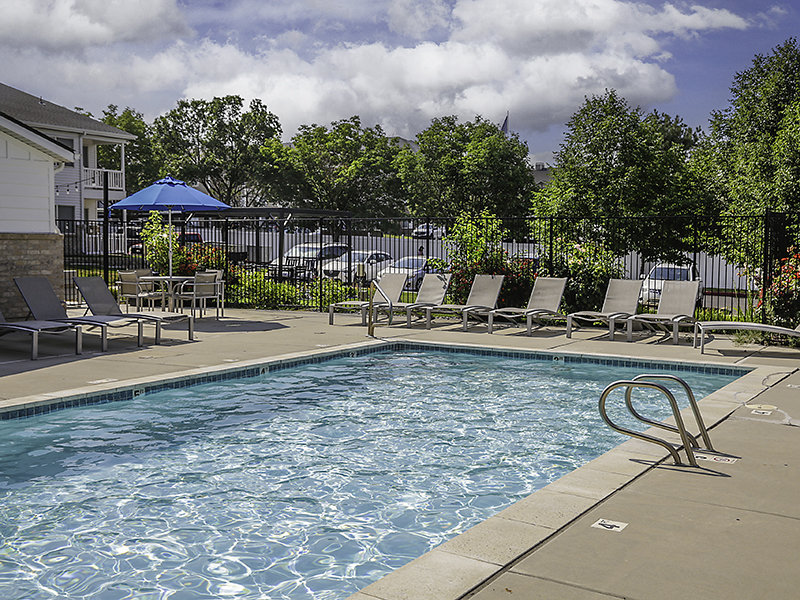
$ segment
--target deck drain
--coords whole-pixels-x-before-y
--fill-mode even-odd
[[[773,405],[765,404],[745,404],[745,407],[752,409],[760,410],[765,411],[772,411],[777,409],[777,406]]]
[[[620,522],[613,521],[605,519],[600,519],[590,526],[590,527],[601,529],[608,531],[620,532],[628,526],[628,523]]]
[[[118,379],[112,378],[107,378],[103,379],[93,380],[87,382],[87,383],[92,384],[100,384],[113,382],[118,381]]]

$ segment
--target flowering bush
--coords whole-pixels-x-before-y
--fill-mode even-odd
[[[459,216],[445,238],[451,262],[450,269],[452,276],[448,291],[449,298],[455,303],[462,303],[466,302],[475,274],[505,275],[497,306],[523,306],[527,303],[536,273],[536,261],[522,257],[511,257],[502,246],[502,239],[508,235],[496,216],[484,211],[476,217],[465,213]]]
[[[540,269],[540,274],[555,277],[568,277],[562,303],[562,311],[571,312],[583,310],[599,310],[602,305],[609,280],[620,277],[622,273],[622,266],[612,253],[593,243],[564,243],[560,241],[556,244],[551,269],[545,268]]]
[[[789,255],[781,260],[769,286],[766,291],[767,311],[773,323],[777,325],[792,328],[797,326],[800,313],[800,250],[793,247],[789,249]],[[764,294],[762,289],[762,303]]]

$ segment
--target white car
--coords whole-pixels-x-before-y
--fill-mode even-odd
[[[405,289],[410,290],[417,291],[421,284],[423,278],[426,273],[440,272],[440,269],[434,266],[430,261],[437,260],[441,260],[437,257],[411,256],[407,256],[398,260],[394,263],[378,273],[378,279],[387,273],[406,273],[408,277],[406,282]]]
[[[322,264],[322,277],[334,278],[346,283],[361,280],[369,282],[376,278],[379,271],[388,266],[393,259],[390,254],[380,251],[354,251]]]
[[[444,237],[446,228],[426,223],[423,223],[415,228],[411,234],[412,238],[423,239],[440,239]]]
[[[703,293],[703,285],[698,271],[696,267],[691,265],[680,265],[664,263],[659,263],[652,268],[647,276],[643,276],[643,283],[640,294],[640,303],[647,305],[657,305],[660,299],[664,281],[670,280],[677,281],[700,281],[697,300],[699,301]]]
[[[275,277],[282,261],[283,271],[280,275],[284,278],[297,279],[312,279],[316,274],[318,262],[324,263],[339,257],[350,251],[348,244],[334,243],[328,244],[302,244],[294,246],[284,254],[282,260],[275,258],[269,265],[270,270]]]

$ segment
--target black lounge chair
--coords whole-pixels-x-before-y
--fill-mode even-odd
[[[123,313],[119,305],[101,277],[94,276],[88,277],[74,277],[73,279],[93,315],[97,317],[135,318],[142,321],[155,323],[155,343],[160,345],[162,324],[188,320],[188,340],[194,340],[194,315],[181,313],[160,311],[143,311],[132,313]]]
[[[108,348],[107,332],[109,327],[123,327],[137,322],[138,328],[137,344],[143,346],[143,319],[131,316],[94,316],[86,315],[78,317],[69,317],[64,306],[59,299],[50,283],[45,277],[40,276],[14,277],[15,283],[34,318],[40,321],[52,321],[101,329],[101,350],[105,352]]]
[[[30,333],[32,337],[31,356],[32,361],[38,359],[39,337],[39,333],[52,333],[56,334],[74,331],[76,336],[75,351],[78,355],[82,353],[82,335],[81,326],[77,324],[69,324],[52,321],[33,320],[10,322],[6,321],[2,312],[0,310],[0,335],[16,331],[20,331]]]

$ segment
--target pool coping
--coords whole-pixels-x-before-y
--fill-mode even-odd
[[[661,463],[668,455],[667,451],[637,440],[629,440],[398,569],[351,596],[351,600],[455,600],[463,598],[509,569],[583,514]],[[242,377],[257,376],[276,370],[321,362],[345,356],[356,356],[385,351],[423,349],[574,362],[595,362],[619,366],[656,365],[677,370],[724,373],[738,376],[736,380],[700,401],[703,416],[710,429],[725,419],[737,408],[751,400],[792,372],[777,366],[738,366],[710,361],[707,355],[700,360],[639,359],[591,352],[549,351],[476,344],[379,338],[325,349],[316,349],[210,367],[182,370],[170,375],[159,375],[129,379],[122,382],[100,380],[88,386],[0,401],[0,419],[26,418],[70,407],[127,400],[144,393]]]

